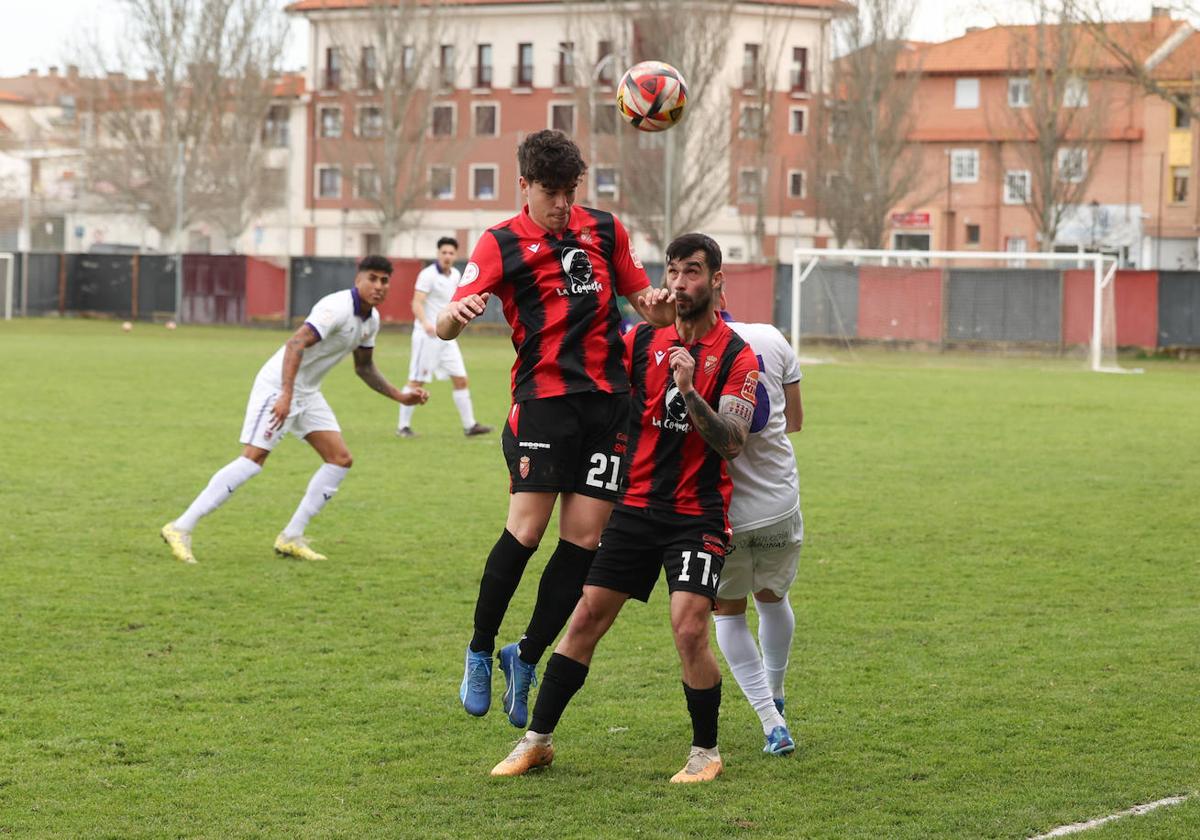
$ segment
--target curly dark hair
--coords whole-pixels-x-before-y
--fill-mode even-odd
[[[712,274],[722,269],[722,253],[719,245],[710,237],[701,233],[693,232],[678,236],[667,246],[666,253],[668,261],[682,259],[690,256],[697,251],[702,251],[705,255],[705,263]]]
[[[390,276],[393,272],[393,267],[391,261],[386,257],[379,255],[370,255],[361,259],[357,267],[358,272],[373,271],[384,273]]]
[[[554,190],[574,187],[588,170],[577,145],[562,131],[551,129],[544,129],[528,135],[518,147],[517,154],[520,175],[530,182],[536,182],[549,189]]]

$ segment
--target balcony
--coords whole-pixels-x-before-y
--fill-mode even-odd
[[[518,64],[513,67],[513,87],[529,89],[533,87],[534,69],[532,64]]]
[[[323,74],[322,90],[337,90],[341,88],[342,76],[341,69],[336,67],[326,67]]]
[[[478,65],[472,68],[472,80],[474,88],[491,88],[493,84],[493,67],[490,63],[485,65]]]
[[[793,67],[790,72],[789,80],[791,93],[795,96],[807,95],[809,89],[809,75],[807,70],[803,68]]]

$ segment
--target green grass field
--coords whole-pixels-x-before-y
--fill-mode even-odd
[[[416,417],[418,440],[395,439],[396,407],[361,385],[346,362],[325,383],[357,463],[308,534],[331,561],[312,565],[276,559],[271,542],[291,514],[318,460],[302,442],[286,440],[259,475],[195,532],[196,567],[177,565],[157,534],[232,457],[252,376],[285,335],[280,331],[138,326],[128,335],[111,322],[35,320],[0,325],[0,836],[30,837],[232,837],[595,838],[622,837],[1021,838],[1200,787],[1200,542],[1196,534],[1200,495],[1200,365],[1150,361],[1145,376],[1096,376],[1073,362],[870,353],[805,369],[806,430],[796,437],[808,539],[793,597],[798,621],[789,686],[789,718],[802,746],[790,760],[762,756],[759,724],[730,677],[726,679],[720,736],[727,774],[712,785],[678,788],[665,781],[682,764],[691,738],[661,588],[648,606],[631,604],[600,648],[589,680],[559,727],[555,766],[525,779],[493,780],[486,773],[518,736],[497,706],[482,720],[463,714],[456,695],[481,565],[502,524],[508,483],[497,437],[464,439],[445,382]],[[463,339],[479,419],[497,425],[505,414],[511,347],[504,337],[472,333]],[[1101,838],[1200,837],[1200,798],[1087,833]],[[501,637],[512,641],[524,627],[550,537],[513,603]],[[385,332],[376,355],[381,369],[398,383],[407,373],[408,335]]]

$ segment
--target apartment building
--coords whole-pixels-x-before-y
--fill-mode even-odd
[[[1112,57],[1092,36],[1077,28],[1065,34],[1071,47],[1068,61],[1058,49],[1059,27],[1001,26],[972,31],[947,42],[915,45],[901,71],[919,73],[910,138],[920,149],[921,185],[891,212],[890,247],[992,251],[1101,250],[1119,255],[1126,265],[1138,267],[1195,267],[1200,207],[1192,181],[1198,134],[1187,113],[1128,81]],[[1106,34],[1144,64],[1152,78],[1171,90],[1190,91],[1200,62],[1200,34],[1159,10],[1150,21],[1111,23]],[[1065,128],[1058,142],[1038,152],[1033,122],[1038,86],[1054,83],[1038,73],[1038,61],[1043,70],[1054,70],[1044,62],[1058,61],[1064,74],[1054,117]],[[1083,185],[1064,210],[1053,241],[1040,241],[1035,195],[1073,181]]]
[[[321,256],[383,251],[402,256],[428,256],[438,236],[454,234],[469,246],[488,227],[521,208],[515,150],[523,135],[550,126],[574,135],[591,167],[579,201],[616,211],[626,220],[639,251],[655,254],[653,220],[635,224],[631,203],[660,205],[662,198],[634,198],[621,149],[663,150],[670,137],[639,133],[616,118],[613,89],[629,63],[655,56],[655,32],[639,14],[639,3],[615,4],[601,0],[466,0],[444,4],[410,3],[410,35],[395,43],[372,0],[298,0],[287,9],[310,23],[304,184],[294,186],[303,231],[290,232],[289,252]],[[722,92],[720,113],[693,110],[685,119],[702,122],[693,144],[710,140],[728,151],[718,163],[702,159],[696,144],[681,153],[679,176],[719,184],[721,197],[699,226],[718,237],[733,260],[788,258],[795,244],[812,244],[821,232],[807,191],[809,108],[827,62],[830,20],[847,8],[840,0],[770,0],[737,3],[722,36],[722,60],[712,85]],[[432,79],[399,106],[378,81],[398,57],[405,73]],[[423,132],[391,147],[406,167],[400,179],[385,177],[387,138],[394,124]],[[408,209],[400,223],[386,220],[379,194],[403,193]],[[706,3],[678,3],[679,15],[708,13]],[[397,124],[385,111],[403,106],[407,118]]]

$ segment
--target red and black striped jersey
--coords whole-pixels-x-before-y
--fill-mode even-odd
[[[512,371],[513,402],[593,391],[620,393],[629,391],[617,298],[644,291],[651,284],[629,241],[628,233],[618,219],[610,213],[575,205],[562,236],[556,236],[533,222],[526,207],[520,214],[487,230],[477,243],[453,299],[488,291],[500,297],[517,355]]]
[[[628,470],[621,505],[695,515],[726,515],[733,487],[723,458],[706,443],[695,428],[668,364],[672,347],[687,346],[696,363],[693,384],[704,400],[716,411],[722,396],[733,395],[754,406],[758,381],[758,364],[752,349],[720,319],[708,333],[690,346],[681,342],[674,325],[657,329],[643,322],[625,335],[629,356],[633,417],[627,446]]]

